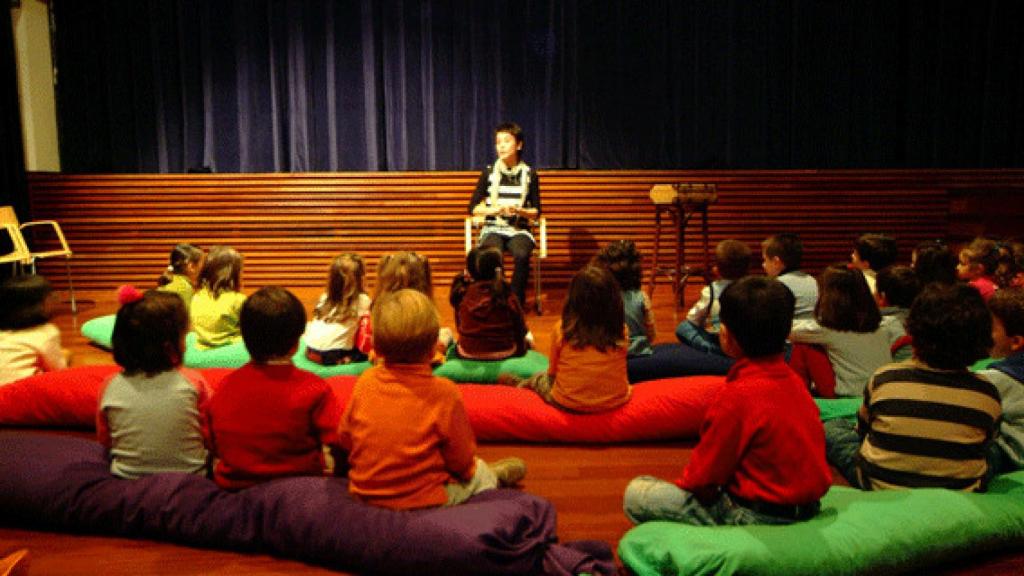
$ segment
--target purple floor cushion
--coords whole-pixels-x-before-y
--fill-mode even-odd
[[[615,573],[610,550],[605,544],[557,544],[554,507],[544,499],[514,490],[494,490],[478,495],[465,504],[455,507],[406,512],[376,508],[351,499],[344,478],[300,477],[277,480],[235,493],[220,490],[213,482],[199,476],[184,474],[158,474],[130,482],[112,477],[101,446],[89,440],[62,436],[2,431],[0,435],[0,509],[3,523],[31,528],[165,540],[193,546],[266,552],[348,571],[381,574],[536,574]]]

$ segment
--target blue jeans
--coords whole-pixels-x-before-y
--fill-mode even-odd
[[[704,505],[693,494],[682,489],[672,483],[650,476],[640,476],[633,479],[626,488],[623,503],[625,515],[635,524],[656,520],[669,521],[702,526],[728,525],[771,524],[791,524],[793,520],[760,513],[740,505],[733,501],[727,493],[723,493],[712,503]]]
[[[837,418],[824,422],[827,461],[834,466],[853,487],[863,488],[857,471],[856,460],[862,441],[861,437],[856,430],[856,420],[847,418]]]
[[[680,342],[702,352],[727,357],[721,348],[719,338],[717,334],[711,333],[687,320],[683,320],[677,327],[675,334]]]

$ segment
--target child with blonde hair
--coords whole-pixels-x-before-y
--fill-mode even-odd
[[[412,251],[402,251],[382,256],[378,265],[377,280],[374,295],[374,302],[385,294],[407,288],[419,291],[433,301],[433,289],[431,267],[428,258]],[[446,353],[453,340],[452,330],[446,328],[439,328],[437,337],[434,364],[444,363]],[[372,335],[372,314],[367,327]]]
[[[66,352],[61,348],[60,330],[51,322],[48,302],[52,289],[49,282],[40,275],[22,275],[0,281],[0,386],[39,373],[67,368]]]
[[[359,325],[369,314],[371,300],[364,290],[363,283],[365,270],[362,258],[358,254],[344,253],[334,259],[328,272],[326,287],[313,311],[313,318],[307,326],[303,338],[306,344],[306,357],[322,365],[333,365],[365,361],[368,356],[358,348],[356,338]]]
[[[459,357],[483,360],[498,360],[525,355],[527,348],[527,327],[524,312],[518,299],[512,292],[504,277],[502,252],[496,248],[490,247],[477,250],[475,266],[476,278],[465,290],[455,311],[459,336],[456,348]]]
[[[202,250],[192,244],[180,243],[173,248],[170,255],[170,263],[164,272],[158,279],[157,284],[159,290],[178,294],[184,302],[186,313],[188,315],[200,271],[202,270],[204,257]]]
[[[201,349],[210,349],[240,341],[242,337],[239,325],[239,316],[246,297],[241,291],[241,277],[243,258],[236,250],[227,246],[215,246],[210,249],[206,262],[199,275],[199,290],[192,299],[191,318],[193,329],[197,335],[197,347]]]
[[[978,290],[985,302],[994,294],[998,287],[994,277],[999,263],[999,250],[997,244],[992,240],[980,237],[975,239],[969,244],[960,250],[958,258],[957,273],[959,278]]]
[[[589,413],[609,410],[623,405],[630,399],[632,390],[627,373],[628,340],[622,296],[617,282],[607,269],[599,266],[588,265],[576,274],[572,279],[560,322],[554,327],[549,358],[549,369],[524,380],[508,374],[501,374],[499,383],[533,389],[547,402],[564,410]]]
[[[130,479],[161,472],[181,472],[206,475],[208,461],[206,411],[211,392],[202,376],[197,372],[181,369],[184,353],[184,341],[188,320],[182,300],[174,293],[152,290],[143,294],[128,285],[119,290],[120,307],[116,317],[112,338],[114,359],[124,370],[111,378],[101,390],[97,418],[97,437],[109,451],[111,474]]]
[[[375,352],[383,359],[382,363],[364,372],[357,381],[339,427],[341,445],[348,450],[349,491],[356,497],[370,504],[395,509],[411,509],[459,504],[478,492],[519,482],[525,476],[526,468],[521,459],[508,458],[489,465],[476,456],[476,443],[458,388],[452,381],[432,375],[431,366],[439,325],[438,313],[431,299],[413,288],[381,293],[375,300],[371,314],[374,327]]]

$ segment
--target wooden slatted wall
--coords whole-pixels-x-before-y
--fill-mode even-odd
[[[31,217],[59,220],[75,253],[73,263],[76,288],[105,289],[129,282],[142,286],[151,285],[165,265],[172,244],[186,240],[206,248],[215,244],[231,244],[245,255],[244,282],[247,290],[271,283],[297,287],[321,285],[330,259],[342,251],[357,251],[369,262],[370,286],[380,254],[410,248],[430,256],[437,285],[447,284],[463,262],[462,220],[478,174],[469,172],[147,175],[77,175],[30,173],[29,178]],[[654,232],[654,209],[647,192],[654,183],[711,182],[718,184],[719,200],[710,210],[711,245],[727,237],[742,239],[759,252],[759,242],[769,234],[786,231],[799,233],[805,241],[805,268],[812,273],[830,262],[848,259],[853,240],[864,231],[888,232],[899,239],[902,260],[909,260],[909,249],[920,240],[945,236],[948,227],[950,190],[969,190],[978,195],[989,189],[1024,191],[1024,171],[752,171],[728,172],[658,171],[540,171],[543,211],[549,222],[549,257],[544,263],[544,286],[558,288],[604,243],[621,237],[635,240],[647,256],[646,267],[650,269]],[[62,262],[44,261],[39,267],[59,288],[65,285]],[[688,262],[700,261],[696,219],[686,232]]]

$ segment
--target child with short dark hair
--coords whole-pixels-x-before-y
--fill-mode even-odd
[[[549,369],[524,380],[505,374],[500,375],[499,383],[533,389],[547,402],[564,410],[588,413],[609,410],[623,405],[630,399],[632,391],[627,372],[627,337],[623,302],[618,283],[605,267],[587,265],[572,278],[560,322],[554,326],[549,357]]]
[[[458,388],[452,381],[433,375],[430,366],[440,322],[433,302],[423,293],[411,288],[382,294],[375,300],[372,313],[376,351],[384,362],[365,371],[357,381],[339,427],[341,445],[348,450],[349,491],[359,499],[374,505],[395,509],[409,509],[459,504],[480,491],[517,483],[525,476],[526,468],[521,459],[509,458],[489,465],[476,456],[476,443]]]
[[[240,317],[242,337],[253,361],[225,376],[209,405],[210,449],[215,458],[214,479],[222,488],[239,489],[278,477],[322,474],[326,466],[322,447],[337,448],[339,444],[337,429],[342,409],[330,386],[320,377],[295,367],[291,361],[307,322],[304,306],[293,294],[281,287],[267,286],[250,296],[243,305]]]
[[[630,240],[618,240],[607,245],[593,258],[592,263],[607,268],[618,282],[623,297],[625,318],[629,336],[628,357],[646,356],[652,354],[652,345],[656,337],[656,331],[653,311],[650,299],[641,289],[642,275],[641,256],[634,242]]]
[[[762,266],[768,276],[779,279],[795,296],[794,320],[813,317],[818,298],[818,284],[814,277],[801,271],[803,246],[798,235],[790,233],[782,233],[770,237],[762,242]]]
[[[991,381],[999,391],[1001,399],[1002,415],[998,436],[993,444],[992,454],[995,459],[990,459],[991,473],[997,473],[1024,468],[1024,288],[1002,288],[987,301],[992,317],[992,333],[993,345],[989,356],[998,360],[979,374]]]
[[[992,383],[966,369],[976,360],[986,356],[992,343],[991,318],[978,291],[964,284],[932,283],[924,288],[914,301],[907,320],[907,331],[913,338],[914,359],[909,361],[886,365],[874,373],[864,392],[864,401],[859,411],[856,424],[846,419],[829,420],[825,425],[829,460],[852,485],[871,490],[924,487],[983,492],[988,474],[986,455],[997,428],[1001,412],[999,392]]]
[[[361,257],[354,253],[344,253],[334,258],[329,269],[325,290],[313,310],[313,318],[309,323],[303,336],[306,346],[306,357],[316,363],[328,366],[366,361],[368,355],[358,348],[357,335],[359,326],[369,314],[371,302],[363,287],[365,268]]]
[[[183,472],[205,475],[208,470],[206,411],[211,392],[205,380],[199,373],[181,368],[184,355],[184,341],[188,321],[183,300],[175,293],[156,290],[140,293],[131,286],[123,286],[119,292],[120,305],[112,334],[113,357],[124,370],[106,382],[100,392],[97,416],[97,437],[110,453],[110,472],[119,477],[131,479],[162,472]]]
[[[61,348],[60,331],[51,321],[48,302],[52,289],[49,282],[40,275],[20,275],[0,281],[0,385],[7,384],[39,373],[67,368],[66,352]]]
[[[948,283],[953,283],[957,281],[957,258],[945,243],[940,240],[932,240],[919,243],[912,252],[911,259],[911,266],[917,276],[922,287],[933,282]]]
[[[751,255],[750,248],[743,242],[728,238],[717,245],[715,251],[716,262],[711,273],[719,278],[703,288],[699,299],[689,311],[686,319],[677,326],[676,335],[680,342],[703,352],[724,356],[718,340],[720,297],[724,290],[733,282],[749,274]]]
[[[785,524],[812,518],[820,510],[819,500],[831,485],[831,473],[824,457],[824,438],[817,408],[799,377],[786,365],[783,356],[786,337],[792,324],[794,296],[782,283],[769,278],[750,276],[734,282],[721,294],[721,348],[737,360],[720,392],[710,401],[701,429],[701,436],[681,477],[673,483],[645,475],[632,480],[626,489],[624,499],[625,515],[634,523],[663,520],[702,525]]]
[[[173,248],[170,255],[170,262],[163,274],[159,277],[157,282],[159,290],[178,294],[184,302],[186,313],[188,315],[200,271],[203,266],[204,254],[200,248],[188,243],[180,243]]]
[[[912,269],[906,266],[890,266],[878,272],[876,279],[876,292],[875,296],[881,316],[881,327],[888,333],[891,353],[895,362],[909,359],[912,355],[912,348],[908,337],[906,337],[905,323],[911,304],[921,289],[917,276]]]
[[[852,270],[845,264],[836,264],[825,269],[820,276],[820,294],[814,319],[795,321],[789,337],[794,346],[790,364],[822,397],[857,396],[862,392],[871,374],[881,366],[892,361],[888,332],[881,328],[881,314],[860,270]],[[824,347],[828,363],[815,361],[815,352],[802,344]]]
[[[499,360],[525,355],[527,348],[527,327],[524,312],[518,299],[513,293],[504,278],[503,265],[503,255],[500,249],[490,247],[478,250],[475,266],[476,280],[468,286],[455,311],[456,323],[459,335],[456,350],[460,357],[481,360]]]
[[[243,258],[236,250],[227,246],[214,246],[210,250],[206,261],[199,275],[199,290],[193,297],[190,311],[192,326],[197,336],[196,346],[200,349],[209,349],[231,344],[242,339],[239,327],[239,315],[246,297],[240,292]]]
[[[851,257],[852,265],[863,273],[870,289],[872,294],[876,294],[876,276],[878,272],[893,264],[896,260],[898,252],[896,239],[884,234],[867,233],[860,236],[855,242]]]
[[[994,241],[986,238],[978,237],[965,247],[960,250],[957,271],[958,277],[979,291],[983,299],[987,301],[995,292],[998,288],[994,278],[999,262],[999,254],[998,247]]]

